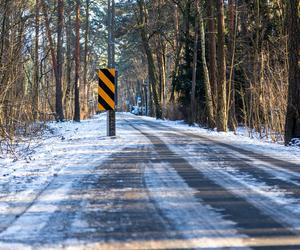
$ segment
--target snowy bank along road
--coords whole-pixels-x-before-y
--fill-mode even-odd
[[[0,249],[300,249],[300,150],[257,141],[241,136],[218,133],[174,122],[157,121],[151,118],[143,118],[121,113],[117,116],[117,137],[113,139],[105,137],[105,114],[100,115],[79,124],[70,122],[49,124],[50,132],[32,142],[32,150],[16,161],[6,156],[0,157]]]

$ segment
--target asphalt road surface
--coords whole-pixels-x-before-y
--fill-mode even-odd
[[[75,167],[66,173],[58,175],[40,191],[38,195],[27,202],[25,211],[15,215],[15,219],[7,223],[0,224],[0,249],[7,249],[226,249],[300,249],[300,211],[299,207],[300,193],[300,169],[299,163],[259,153],[203,135],[185,131],[149,120],[120,113],[118,117],[118,127],[139,140],[137,144],[124,147],[118,151],[114,152],[106,159],[94,168],[82,170]],[[15,207],[23,205],[15,203]]]

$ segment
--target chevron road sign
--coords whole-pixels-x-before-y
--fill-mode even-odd
[[[100,69],[98,72],[99,81],[98,94],[98,110],[100,111],[104,111],[115,110],[115,102],[116,82],[116,71],[115,69],[111,69],[105,68],[107,69]]]

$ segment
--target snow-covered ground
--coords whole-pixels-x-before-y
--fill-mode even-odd
[[[75,169],[76,173],[80,173],[79,165],[84,170],[88,169],[91,171],[95,167],[100,165],[102,161],[115,152],[119,152],[124,147],[132,144],[137,145],[136,139],[127,134],[126,129],[118,131],[119,135],[113,139],[106,137],[106,114],[101,114],[92,119],[80,122],[82,123],[68,122],[59,123],[53,122],[47,124],[49,128],[42,138],[37,138],[31,142],[31,149],[29,155],[25,154],[17,160],[14,155],[7,155],[0,157],[0,232],[2,236],[6,233],[8,227],[21,215],[26,212],[39,197],[56,178],[61,175],[66,175]],[[59,192],[53,195],[63,197],[69,190],[71,184],[66,182],[66,185],[61,188]],[[21,228],[10,228],[8,234],[13,230],[24,230]],[[51,201],[51,192],[46,199]],[[54,206],[50,211],[54,212],[56,208]],[[30,221],[26,225],[31,226]]]
[[[54,122],[46,124],[49,128],[42,137],[38,137],[31,141],[31,149],[16,160],[15,156],[4,155],[0,156],[0,249],[31,249],[31,243],[19,245],[11,244],[15,240],[22,243],[24,239],[38,238],[49,223],[50,217],[61,208],[63,200],[71,194],[75,180],[81,182],[82,175],[86,177],[94,173],[95,169],[108,159],[112,159],[121,153],[126,155],[129,147],[146,156],[141,157],[141,163],[131,163],[144,172],[143,176],[147,190],[156,207],[181,235],[181,239],[150,243],[142,240],[140,244],[134,242],[126,247],[118,242],[112,247],[109,242],[91,243],[67,239],[70,244],[63,245],[75,249],[107,249],[140,249],[141,245],[152,247],[171,248],[179,244],[185,248],[200,247],[239,247],[272,245],[271,238],[266,237],[265,242],[240,232],[234,218],[228,219],[231,211],[224,210],[213,203],[201,198],[195,198],[199,192],[188,183],[174,166],[177,158],[189,168],[200,173],[217,187],[228,192],[234,197],[252,206],[276,222],[293,231],[300,231],[300,196],[297,190],[300,186],[300,170],[289,166],[300,166],[300,149],[296,147],[286,147],[282,145],[249,138],[243,134],[221,133],[197,127],[191,127],[180,121],[164,121],[146,117],[138,117],[125,113],[117,113],[117,135],[114,139],[106,137],[106,114],[101,114],[80,123],[69,122],[59,123]],[[286,168],[277,165],[260,157],[235,151],[234,148],[240,149],[284,161]],[[88,223],[77,219],[72,225],[87,231]],[[293,236],[290,240],[286,239],[276,244],[300,244]],[[159,144],[165,144],[159,153]],[[151,137],[160,139],[155,142],[151,141]],[[98,175],[109,173],[98,171]],[[61,245],[56,245],[52,248],[61,248]],[[103,193],[104,203],[107,196]],[[225,144],[235,147],[227,148]],[[130,193],[133,197],[139,195]],[[129,188],[129,192],[135,192]]]

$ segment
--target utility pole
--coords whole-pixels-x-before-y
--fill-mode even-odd
[[[115,68],[115,33],[114,35],[115,29],[115,0],[108,0],[108,68]],[[116,117],[115,112],[114,110],[111,110],[107,111],[107,136],[115,136],[116,134]]]

